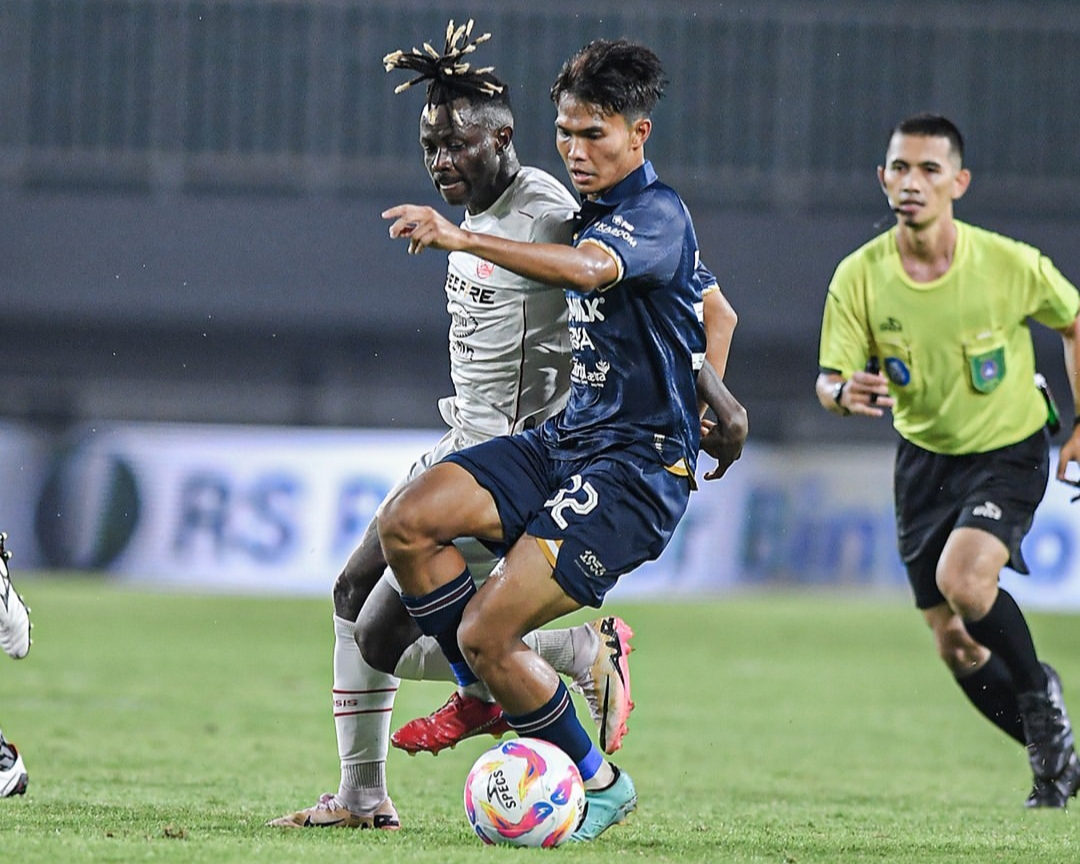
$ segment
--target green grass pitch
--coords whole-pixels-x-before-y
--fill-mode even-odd
[[[633,775],[640,793],[639,811],[595,842],[548,851],[485,848],[467,831],[460,799],[468,766],[493,739],[475,739],[437,757],[391,754],[387,770],[404,829],[396,833],[271,829],[263,821],[314,802],[320,793],[337,789],[337,757],[329,703],[331,636],[329,601],[192,596],[136,591],[93,580],[51,578],[20,581],[33,609],[35,645],[28,659],[15,663],[0,657],[0,726],[22,748],[31,777],[27,796],[0,801],[0,860],[7,862],[393,862],[521,862],[534,856],[586,862],[769,862],[775,864],[871,862],[1067,862],[1080,860],[1080,812],[1025,812],[1029,777],[1023,753],[971,710],[932,652],[929,633],[904,597],[856,599],[838,593],[740,596],[689,603],[613,605],[637,630],[632,665],[636,708],[618,763]],[[1074,616],[1032,615],[1037,642],[1061,672],[1075,711],[1080,711],[1080,628]],[[398,722],[439,705],[450,690],[446,685],[405,683],[399,693]]]

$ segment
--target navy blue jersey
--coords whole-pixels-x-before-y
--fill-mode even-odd
[[[566,408],[542,426],[542,436],[554,455],[569,458],[631,444],[648,444],[667,466],[681,465],[693,474],[700,440],[693,358],[704,352],[705,336],[694,305],[700,303],[705,268],[699,269],[697,240],[688,210],[675,191],[658,180],[651,163],[646,162],[596,201],[584,201],[573,244],[597,244],[618,263],[619,276],[610,286],[587,293],[567,290],[572,353],[571,392]]]

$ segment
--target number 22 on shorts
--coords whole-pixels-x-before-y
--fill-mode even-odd
[[[568,485],[558,490],[551,498],[546,501],[544,506],[549,509],[552,519],[562,529],[566,529],[569,524],[563,512],[567,509],[578,515],[585,515],[594,510],[599,501],[599,497],[594,487],[587,481],[583,481],[581,475],[575,474],[570,479]]]

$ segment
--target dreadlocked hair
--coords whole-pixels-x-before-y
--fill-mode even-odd
[[[387,72],[397,69],[405,69],[418,73],[416,77],[396,87],[394,93],[400,93],[422,82],[428,81],[426,99],[428,107],[448,104],[461,97],[474,101],[490,101],[509,106],[508,87],[493,74],[494,66],[475,68],[463,58],[475,51],[478,46],[491,38],[491,33],[485,33],[472,40],[473,19],[457,27],[451,18],[447,27],[444,47],[441,54],[425,41],[422,51],[414,47],[408,53],[398,50],[386,55],[382,61]]]

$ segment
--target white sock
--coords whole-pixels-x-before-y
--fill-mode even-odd
[[[444,681],[456,684],[456,679],[445,656],[433,636],[421,636],[405,649],[395,668],[395,673],[399,678],[418,681]],[[457,687],[460,693],[490,702],[494,700],[485,684],[481,680],[464,687]]]
[[[571,628],[532,631],[523,637],[523,641],[553,667],[558,672],[571,678],[577,678],[588,670],[596,659],[600,645],[598,636],[592,627],[584,624]]]
[[[395,675],[402,679],[417,681],[440,681],[456,683],[456,679],[446,658],[433,636],[421,636],[406,648],[395,667]]]
[[[333,659],[333,707],[341,770],[341,780],[338,796],[347,807],[357,813],[370,813],[387,795],[385,764],[389,746],[391,712],[399,682],[396,677],[375,670],[364,661],[353,635],[354,624],[335,615],[333,619],[335,636]]]
[[[479,680],[463,687],[459,686],[458,690],[461,695],[480,699],[486,702],[494,702],[495,699],[488,687],[483,681]]]
[[[532,631],[523,637],[525,644],[538,654],[558,672],[573,678],[585,673],[595,661],[600,644],[598,636],[592,627],[585,624],[570,628]],[[395,675],[402,679],[421,681],[444,681],[452,683],[456,680],[447,660],[433,637],[421,636],[405,649],[395,668]],[[490,693],[481,681],[460,690],[464,694],[491,701]]]
[[[598,790],[607,788],[614,783],[616,776],[614,767],[609,761],[603,760],[596,773],[590,778],[583,783],[586,790]]]

